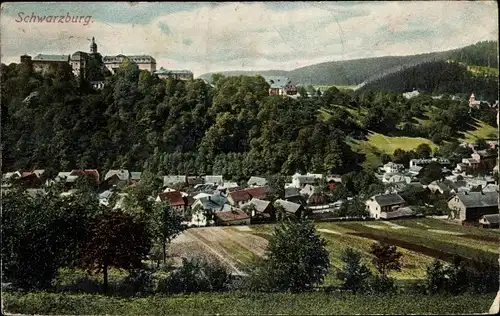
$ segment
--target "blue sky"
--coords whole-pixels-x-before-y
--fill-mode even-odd
[[[457,48],[484,40],[498,39],[498,11],[496,2],[483,1],[479,2],[460,1],[344,2],[276,2],[213,2],[119,3],[107,2],[85,3],[2,3],[1,22],[1,41],[2,63],[18,62],[21,54],[70,54],[78,50],[87,51],[90,37],[94,36],[103,55],[126,54],[150,54],[157,60],[158,67],[182,69],[192,69],[197,76],[209,71],[238,70],[291,69],[321,62],[392,55],[408,55]],[[29,22],[31,15],[39,17],[58,16],[82,17],[77,23],[68,23],[59,21]]]

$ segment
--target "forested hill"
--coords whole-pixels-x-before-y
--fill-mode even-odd
[[[0,73],[2,116],[2,171],[44,169],[55,172],[86,168],[96,168],[101,171],[122,168],[134,171],[148,170],[158,175],[175,174],[222,174],[227,179],[242,180],[253,175],[292,174],[296,172],[343,173],[354,170],[364,160],[361,154],[352,151],[350,139],[364,140],[368,130],[382,133],[426,137],[439,144],[444,140],[454,140],[473,120],[468,113],[469,109],[466,101],[434,100],[424,95],[407,101],[400,93],[390,93],[329,89],[320,97],[294,99],[268,95],[269,86],[261,76],[218,77],[214,88],[201,80],[184,81],[162,80],[146,71],[141,71],[136,64],[125,61],[115,75],[107,76],[103,90],[92,90],[86,81],[73,76],[71,67],[67,64],[45,74],[35,73],[28,64],[1,65]],[[429,121],[425,126],[416,126],[413,117],[420,117]],[[494,122],[496,116],[485,113],[483,120]],[[430,113],[427,118],[421,117],[425,113]]]
[[[476,68],[465,64],[456,62],[437,61],[422,64],[399,71],[382,77],[363,86],[360,90],[379,90],[397,92],[407,92],[416,89],[422,92],[438,95],[443,94],[457,94],[465,96],[474,93],[477,97],[489,102],[493,102],[498,99],[498,70],[490,73],[476,72]]]
[[[451,59],[473,65],[498,68],[497,51],[497,41],[485,41],[459,49],[441,52],[404,56],[392,56],[351,60],[327,62],[299,68],[291,71],[278,70],[258,71],[229,71],[220,73],[227,76],[242,75],[283,76],[287,76],[296,83],[306,85],[310,84],[317,85],[357,85],[367,81],[372,81],[405,68],[433,61],[443,61]],[[199,77],[211,81],[212,72]]]
[[[357,85],[369,78],[399,69],[404,66],[415,65],[426,61],[435,60],[445,60],[451,56],[451,52],[440,52],[434,53],[406,56],[392,56],[352,60],[328,62],[313,65],[299,68],[291,71],[278,70],[260,71],[233,71],[221,72],[224,76],[239,75],[285,76],[290,78],[293,82],[304,85]],[[210,81],[213,73],[208,73],[199,77]]]

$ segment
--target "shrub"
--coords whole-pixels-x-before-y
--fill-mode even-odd
[[[361,253],[356,251],[351,248],[346,248],[342,253],[340,258],[344,265],[343,269],[337,271],[337,278],[343,282],[341,289],[351,291],[354,293],[365,290],[367,286],[367,278],[371,276],[371,272],[366,265],[361,262]]]
[[[375,275],[372,279],[370,283],[370,291],[374,294],[396,294],[397,292],[397,288],[395,284],[393,279],[388,277],[385,275]]]
[[[433,263],[426,268],[426,278],[425,285],[426,291],[430,294],[436,294],[445,290],[447,278],[446,280],[446,269],[444,265],[440,261],[436,259]]]
[[[223,266],[216,264],[211,264],[204,260],[196,258],[189,260],[183,258],[183,263],[182,267],[174,271],[165,279],[159,281],[158,288],[158,292],[171,293],[188,293],[209,292],[222,291],[228,288],[231,278],[229,273]]]

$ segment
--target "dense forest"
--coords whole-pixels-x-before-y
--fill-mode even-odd
[[[28,64],[1,65],[2,140],[3,171],[39,169],[62,171],[80,168],[148,170],[156,174],[222,174],[228,179],[240,180],[253,175],[284,174],[288,175],[296,172],[343,173],[357,169],[365,157],[352,151],[349,144],[351,139],[363,139],[370,130],[390,135],[424,136],[439,144],[444,140],[451,140],[459,136],[457,132],[469,128],[474,116],[495,124],[496,112],[473,111],[470,115],[466,101],[454,101],[448,98],[436,100],[425,94],[408,101],[399,93],[366,91],[341,91],[333,87],[320,96],[291,98],[267,95],[269,86],[262,77],[237,76],[233,77],[215,76],[215,88],[201,80],[181,81],[160,79],[146,71],[140,71],[136,64],[127,61],[122,64],[116,75],[106,77],[103,90],[93,90],[85,80],[75,78],[68,65],[43,74],[33,72]],[[431,120],[426,126],[416,125],[415,116]],[[328,117],[320,114],[324,111],[329,111]],[[356,112],[366,114],[355,118]]]
[[[464,97],[474,93],[478,99],[482,99],[486,101],[493,102],[498,99],[498,76],[476,76],[468,70],[466,65],[451,61],[435,61],[421,64],[417,66],[411,67],[388,75],[367,84],[359,89],[370,90],[380,90],[398,92],[407,92],[415,89],[437,95],[446,93],[463,95]]]
[[[305,85],[311,84],[316,85],[357,85],[367,81],[372,81],[397,71],[424,63],[439,61],[445,61],[450,59],[472,65],[490,67],[498,69],[497,45],[497,41],[485,41],[459,49],[441,52],[404,56],[390,56],[373,58],[327,62],[304,67],[288,71],[279,70],[257,71],[234,71],[222,72],[223,75],[230,76],[244,75],[281,76],[288,76],[294,83]],[[212,74],[208,73],[200,77],[210,81]]]

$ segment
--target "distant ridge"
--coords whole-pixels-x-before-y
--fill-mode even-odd
[[[461,48],[452,50],[404,56],[391,56],[348,60],[342,61],[325,62],[295,69],[290,71],[280,70],[250,71],[233,71],[217,72],[227,76],[249,75],[276,76],[286,76],[298,84],[307,85],[337,85],[350,86],[363,85],[368,82],[376,80],[386,75],[397,72],[403,69],[418,65],[424,63],[436,61],[442,61],[463,56],[469,56],[472,60],[477,49],[487,48],[491,56],[491,48],[494,47],[496,52],[497,42],[490,41],[488,42],[481,42]],[[200,78],[210,81],[213,73],[208,73],[200,76]],[[495,53],[491,60],[492,64],[497,58]]]

